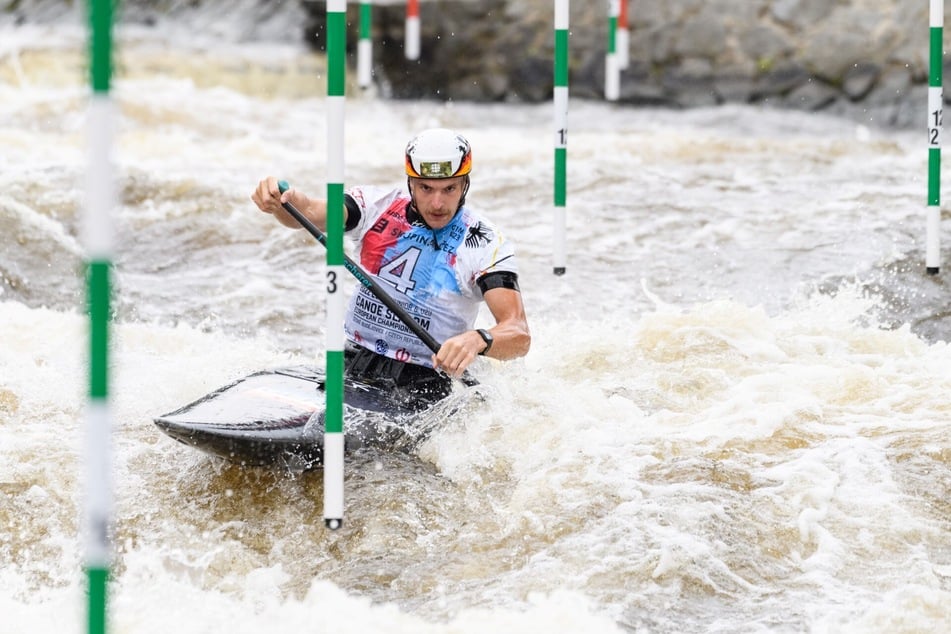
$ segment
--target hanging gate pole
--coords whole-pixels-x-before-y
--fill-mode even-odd
[[[112,557],[111,532],[113,509],[111,467],[111,439],[112,415],[109,394],[109,331],[113,237],[112,216],[116,197],[111,162],[114,113],[109,91],[112,71],[113,0],[90,0],[89,11],[90,41],[89,52],[91,92],[88,114],[87,198],[83,217],[83,241],[86,253],[87,305],[90,329],[88,354],[89,388],[86,418],[84,458],[85,465],[84,556],[88,587],[88,633],[103,634],[107,626],[107,590]]]
[[[568,82],[569,0],[555,0],[554,9],[554,28],[555,50],[553,99],[554,105],[554,260],[553,271],[555,275],[563,275],[566,271],[566,241],[565,234],[566,210],[567,117],[568,109]]]
[[[344,129],[346,26],[346,0],[327,0],[328,49],[327,139],[327,277],[326,383],[325,387],[326,403],[323,459],[324,465],[324,517],[326,526],[334,531],[342,525],[344,509],[344,433],[343,424],[344,306],[342,284],[345,275],[343,239],[344,179]]]
[[[939,235],[941,214],[940,197],[941,140],[942,127],[943,93],[942,83],[944,0],[930,0],[930,64],[928,98],[928,205],[926,223],[926,270],[928,274],[938,274],[940,266],[940,239]]]

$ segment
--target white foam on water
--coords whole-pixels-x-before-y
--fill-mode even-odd
[[[402,146],[418,128],[441,124],[462,129],[477,150],[470,202],[487,210],[517,243],[534,343],[527,358],[506,364],[485,361],[475,370],[483,383],[468,396],[463,390],[429,416],[432,434],[414,455],[369,455],[348,461],[345,525],[335,534],[323,529],[321,473],[290,475],[229,466],[164,437],[151,420],[259,368],[322,361],[324,301],[323,252],[307,235],[278,227],[248,201],[257,179],[272,173],[319,197],[325,185],[325,113],[320,93],[271,92],[255,60],[293,79],[316,61],[294,46],[200,42],[188,50],[177,35],[141,28],[125,30],[127,70],[114,85],[121,116],[116,156],[120,193],[112,358],[116,524],[111,616],[116,632],[307,630],[378,632],[561,631],[942,631],[951,627],[948,541],[951,353],[942,338],[921,339],[910,324],[893,328],[876,316],[894,287],[872,291],[860,280],[871,268],[906,258],[919,242],[923,150],[916,134],[874,129],[836,118],[735,106],[687,111],[625,109],[592,102],[572,103],[569,155],[568,275],[551,275],[550,106],[401,103],[358,97],[347,102],[347,182],[399,183]],[[77,219],[82,200],[83,78],[75,69],[82,34],[68,27],[28,26],[3,31],[0,75],[2,163],[0,326],[0,538],[0,631],[69,632],[83,627],[83,583],[78,535],[86,338]],[[925,280],[911,292],[941,297]],[[37,48],[37,28],[56,35]]]

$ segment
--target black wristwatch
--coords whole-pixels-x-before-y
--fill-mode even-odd
[[[486,344],[486,346],[478,355],[486,355],[492,347],[494,340],[491,334],[487,330],[483,329],[477,329],[476,331],[482,338]]]

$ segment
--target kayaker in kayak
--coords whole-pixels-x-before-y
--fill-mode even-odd
[[[356,242],[359,265],[385,286],[395,300],[409,312],[441,345],[436,355],[377,298],[361,286],[351,297],[345,320],[347,374],[360,378],[392,380],[396,385],[433,398],[442,398],[452,390],[452,377],[460,377],[479,354],[504,361],[523,356],[529,351],[531,337],[518,283],[518,269],[514,246],[494,223],[466,204],[472,161],[471,146],[463,136],[445,128],[426,129],[409,142],[405,150],[406,187],[353,186],[344,193],[345,234]],[[290,203],[322,230],[326,230],[327,202],[292,188],[281,193],[276,176],[262,179],[250,198],[264,212],[272,214],[286,227],[301,228],[297,221],[281,204]],[[483,301],[497,323],[489,328],[474,328]]]

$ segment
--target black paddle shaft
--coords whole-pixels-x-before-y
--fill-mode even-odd
[[[441,346],[429,333],[372,278],[355,262],[344,253],[344,266],[356,279],[376,297],[414,333],[434,354],[438,352]],[[308,219],[290,202],[281,203],[285,210],[289,213],[319,242],[325,247],[327,246],[326,235]],[[289,189],[289,184],[282,180],[279,184],[279,188],[282,193]]]

